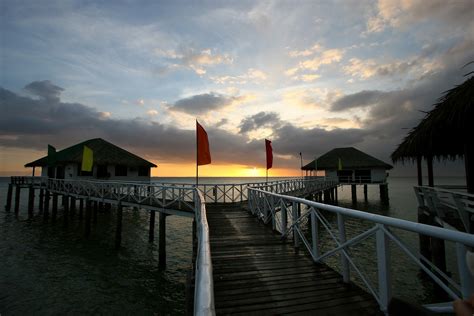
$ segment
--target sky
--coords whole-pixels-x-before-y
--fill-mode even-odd
[[[195,171],[195,119],[199,120],[209,135],[212,164],[200,168],[202,176],[263,176],[265,172],[265,138],[272,140],[275,161],[270,176],[299,176],[300,151],[306,163],[336,147],[355,147],[389,163],[391,154],[409,130],[419,122],[443,93],[466,79],[463,75],[472,70],[462,66],[474,59],[474,0],[242,1],[53,1],[19,1],[1,0],[0,6],[0,176],[29,172],[23,165],[45,155],[49,143],[59,150],[91,138],[101,137],[158,165],[151,173],[155,176],[192,176]],[[435,174],[463,173],[462,162],[438,164]],[[410,166],[395,165],[394,174],[410,173]]]

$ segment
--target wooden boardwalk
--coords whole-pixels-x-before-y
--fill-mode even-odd
[[[303,250],[296,254],[291,241],[282,242],[279,236],[241,207],[222,205],[208,205],[207,210],[210,234],[214,281],[215,306],[217,315],[235,314],[252,315],[306,314],[317,315],[375,315],[379,313],[379,307],[373,297],[354,285],[345,285],[340,275],[326,265],[314,263]]]

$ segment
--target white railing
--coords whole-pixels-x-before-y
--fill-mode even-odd
[[[467,247],[474,247],[474,236],[469,234],[403,220],[325,204],[250,188],[249,193],[249,206],[252,213],[264,219],[269,215],[274,229],[280,232],[283,238],[292,236],[295,247],[299,247],[302,242],[315,262],[323,261],[329,257],[337,254],[341,255],[340,265],[344,282],[350,282],[350,273],[351,267],[358,275],[367,289],[378,302],[381,310],[386,312],[391,296],[390,260],[389,241],[396,245],[437,284],[454,299],[461,297],[466,298],[474,291],[474,277],[469,273],[466,262]],[[460,285],[441,271],[427,259],[417,252],[411,249],[391,229],[394,228],[430,236],[456,243],[458,269]],[[373,286],[368,278],[355,263],[349,247],[359,244],[371,236],[375,236],[377,261],[378,287]],[[347,217],[361,220],[369,224],[370,228],[347,241],[345,221]],[[336,247],[321,253],[320,235],[324,230],[334,242]],[[324,216],[323,212],[331,213],[337,216],[337,228],[333,227],[328,219]],[[309,236],[304,235],[304,223],[308,224]],[[320,232],[320,225],[325,229]]]
[[[338,176],[338,179],[340,183],[351,184],[382,184],[386,183],[386,179],[379,181],[377,181],[373,180],[371,176]]]
[[[471,232],[473,228],[472,225],[474,218],[474,195],[466,193],[451,190],[422,186],[416,186],[414,189],[420,207],[427,207],[430,211],[430,212],[436,216],[439,223],[444,227],[454,229],[451,225],[444,221],[447,212],[454,212],[460,219],[466,232]]]
[[[215,315],[212,265],[209,236],[209,229],[207,219],[206,209],[203,195],[199,190],[195,190],[196,196],[195,210],[197,243],[197,248],[195,274],[195,286],[194,309],[194,315]]]

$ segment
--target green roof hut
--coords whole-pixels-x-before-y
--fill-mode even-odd
[[[99,138],[95,138],[80,143],[56,152],[53,164],[48,163],[48,155],[32,162],[26,164],[25,167],[42,167],[42,176],[46,177],[62,179],[88,179],[92,178],[105,180],[150,181],[150,168],[157,167],[156,165],[111,143]],[[81,166],[84,147],[85,145],[93,151],[93,165],[92,172],[87,172],[81,171]]]
[[[344,148],[335,148],[302,167],[302,169],[311,174],[315,171],[324,170],[327,177],[337,177],[340,183],[365,183],[385,183],[386,181],[387,174],[386,170],[392,169],[392,166],[353,147],[348,147]]]

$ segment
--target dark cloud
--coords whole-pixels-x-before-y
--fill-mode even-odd
[[[171,110],[176,111],[184,112],[190,114],[203,114],[211,110],[217,110],[231,105],[239,97],[233,97],[225,96],[220,94],[212,93],[207,93],[205,94],[195,95],[191,97],[178,100],[170,108]]]
[[[364,90],[353,94],[346,95],[338,99],[332,104],[331,109],[333,111],[341,111],[346,110],[352,108],[361,107],[365,107],[374,104],[380,100],[380,99],[385,93],[381,91],[373,90]]]
[[[44,99],[51,102],[58,102],[60,97],[61,93],[64,89],[51,83],[48,79],[43,81],[35,81],[27,85],[24,89],[29,93]]]
[[[278,113],[272,112],[260,112],[256,114],[245,118],[241,122],[239,126],[240,130],[240,133],[246,133],[250,131],[265,127],[278,127],[281,123],[280,117],[279,117]]]

